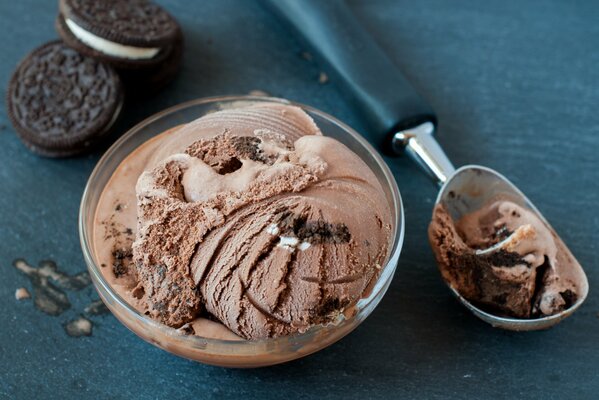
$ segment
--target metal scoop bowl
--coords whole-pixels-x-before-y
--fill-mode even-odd
[[[489,168],[476,165],[468,165],[455,169],[433,136],[434,124],[426,122],[416,127],[396,133],[393,138],[393,147],[397,152],[404,151],[422,167],[438,184],[442,185],[436,200],[435,204],[442,204],[455,221],[468,214],[481,208],[490,201],[501,196],[532,212],[554,233],[556,233],[544,217],[526,196],[504,176]],[[517,331],[526,331],[548,329],[570,315],[584,302],[588,294],[588,281],[583,269],[557,234],[555,234],[553,239],[560,242],[560,250],[567,252],[567,258],[571,260],[571,266],[578,290],[577,299],[570,307],[556,314],[539,318],[523,319],[497,316],[479,308],[466,299],[447,281],[448,286],[457,299],[476,316],[495,327]],[[494,250],[495,247],[476,253],[481,255]]]

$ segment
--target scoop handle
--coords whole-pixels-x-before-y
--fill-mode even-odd
[[[357,108],[361,110],[371,127],[372,132],[383,145],[383,149],[392,152],[401,151],[401,146],[392,145],[393,135],[397,132],[416,127],[427,122],[436,123],[436,118],[430,106],[420,96],[401,72],[364,29],[344,2],[340,0],[262,0],[267,5],[296,31],[312,49],[318,59],[326,64],[327,70],[344,85]]]

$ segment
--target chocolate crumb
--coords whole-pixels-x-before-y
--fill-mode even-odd
[[[351,235],[347,226],[342,223],[330,223],[323,220],[308,220],[304,217],[294,215],[290,215],[282,219],[280,226],[282,235],[289,236],[294,236],[303,241],[311,243],[348,243],[351,239]]]
[[[245,136],[239,137],[231,137],[230,139],[233,145],[233,147],[238,153],[242,157],[246,157],[254,161],[264,162],[264,159],[259,148],[261,141],[258,137]]]
[[[486,261],[491,265],[495,265],[505,267],[513,267],[519,265],[526,265],[529,269],[531,266],[531,264],[523,259],[521,255],[516,252],[509,252],[503,249],[499,250],[483,256],[478,255],[477,257],[482,259]]]
[[[113,255],[116,259],[121,260],[122,260],[128,257],[131,257],[131,255],[130,251],[122,249],[118,249],[113,252]]]
[[[128,267],[131,261],[132,257],[132,253],[130,249],[115,249],[112,254],[114,259],[113,266],[113,271],[114,275],[118,278],[128,273]]]
[[[115,207],[115,211],[120,212],[122,209],[122,204],[118,203]]]
[[[572,290],[568,289],[560,293],[561,297],[564,299],[565,303],[564,309],[567,309],[571,307],[577,300],[577,295]]]
[[[102,300],[99,299],[92,302],[87,306],[86,306],[84,310],[85,314],[91,315],[94,316],[108,314],[109,310],[105,305]]]
[[[113,272],[116,278],[118,278],[126,274],[128,270],[128,268],[123,265],[123,264],[119,262],[115,262],[113,265]]]
[[[544,258],[544,263],[536,268],[535,283],[534,290],[532,298],[533,302],[531,310],[531,316],[536,317],[543,316],[538,306],[541,300],[541,292],[543,288],[546,276],[550,268],[550,264],[549,260],[546,255]]]
[[[338,298],[326,298],[322,303],[316,311],[314,316],[316,321],[323,317],[327,317],[336,312],[342,311],[346,307],[349,302],[347,299],[341,300]]]

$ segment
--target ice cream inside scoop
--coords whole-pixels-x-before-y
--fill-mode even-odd
[[[579,295],[579,276],[580,266],[550,228],[531,211],[509,200],[498,199],[491,201],[480,209],[454,221],[442,204],[436,205],[429,229],[429,239],[444,279],[466,299],[495,314],[521,318],[532,318],[556,314],[575,303]]]
[[[145,165],[137,180],[134,192],[135,227],[133,241],[119,247],[131,248],[128,262],[119,264],[119,276],[112,281],[139,310],[169,326],[185,329],[209,325],[196,323],[198,319],[216,321],[237,335],[247,339],[267,338],[302,332],[314,325],[335,321],[343,311],[357,302],[369,289],[386,261],[391,229],[389,224],[390,212],[382,189],[373,173],[359,157],[338,141],[323,135],[308,115],[297,107],[275,104],[268,104],[215,112],[178,128],[142,156]]]

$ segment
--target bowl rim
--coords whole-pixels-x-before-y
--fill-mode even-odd
[[[86,205],[89,201],[92,186],[103,172],[104,166],[111,156],[128,140],[146,126],[168,115],[194,106],[223,103],[246,102],[271,102],[296,106],[335,124],[355,139],[373,157],[384,176],[392,197],[391,209],[395,211],[398,220],[394,227],[388,259],[383,267],[375,284],[366,297],[359,299],[358,303],[365,301],[364,308],[376,299],[376,295],[382,290],[383,294],[393,277],[404,242],[405,232],[405,215],[402,198],[396,181],[389,167],[377,150],[361,135],[352,128],[328,113],[308,105],[297,102],[275,97],[243,95],[227,95],[224,96],[203,97],[183,102],[160,111],[146,118],[129,129],[108,148],[97,162],[87,181],[82,196],[78,216],[78,227],[80,243],[86,264],[94,282],[100,285],[105,292],[111,295],[113,300],[139,322],[159,331],[166,336],[173,336],[195,348],[205,348],[207,344],[217,347],[224,346],[230,348],[247,346],[249,342],[254,345],[267,344],[283,339],[300,342],[304,338],[312,336],[319,330],[330,325],[315,325],[304,332],[286,336],[254,340],[232,340],[212,338],[195,335],[185,335],[177,329],[161,323],[139,312],[119,295],[105,279],[94,259],[92,253],[93,243],[91,234],[86,225]],[[339,326],[352,320],[353,316],[335,325]],[[127,328],[131,329],[128,325],[121,321]]]

